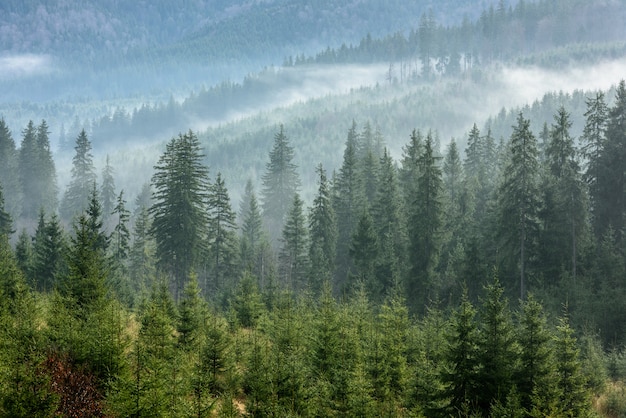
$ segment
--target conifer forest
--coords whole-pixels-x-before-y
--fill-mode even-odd
[[[626,55],[626,4],[622,1],[579,0],[309,1],[304,0],[171,2],[159,0],[139,6],[118,0],[73,2],[5,0],[0,5],[0,163],[0,417],[626,417]]]

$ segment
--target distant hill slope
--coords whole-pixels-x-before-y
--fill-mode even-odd
[[[478,15],[484,6],[495,1],[475,0],[412,1],[388,0],[269,0],[204,0],[175,2],[167,0],[133,1],[111,0],[86,0],[78,2],[63,0],[34,1],[16,0],[3,0],[0,4],[0,50],[4,55],[29,53],[54,55],[63,61],[68,60],[74,63],[120,65],[128,60],[133,61],[138,57],[168,60],[163,55],[172,54],[177,59],[193,58],[228,59],[254,56],[255,60],[283,58],[286,53],[312,52],[324,46],[357,41],[368,33],[378,36],[401,30],[407,30],[416,24],[421,14],[431,8],[438,20],[448,24],[460,22],[464,15],[472,17]]]

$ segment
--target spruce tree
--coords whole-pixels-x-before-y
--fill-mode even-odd
[[[312,289],[316,295],[320,293],[325,282],[331,282],[335,264],[335,254],[337,242],[336,217],[332,204],[331,188],[327,178],[326,173],[321,163],[316,169],[318,177],[318,189],[309,214],[309,238],[310,246],[309,251],[310,267],[309,278],[311,291]]]
[[[297,166],[293,163],[294,153],[293,147],[289,144],[289,140],[285,133],[282,125],[280,125],[279,132],[275,134],[273,147],[269,154],[269,160],[266,166],[266,172],[262,178],[263,182],[262,199],[263,216],[266,221],[267,226],[270,237],[274,246],[277,244],[291,204],[294,194],[299,191],[300,181],[297,172]]]
[[[114,169],[110,164],[110,160],[107,153],[105,165],[102,171],[102,179],[100,191],[100,199],[102,203],[103,219],[105,226],[107,226],[107,230],[109,230],[109,222],[114,211],[116,204],[115,183],[113,175],[114,175]]]
[[[586,100],[587,109],[584,115],[586,119],[583,134],[580,138],[582,144],[581,153],[586,161],[585,171],[583,177],[589,188],[589,192],[593,217],[593,223],[596,234],[600,234],[600,225],[602,221],[598,216],[596,208],[598,200],[601,199],[599,193],[598,180],[602,167],[601,157],[604,153],[604,149],[606,141],[606,133],[608,117],[608,107],[605,101],[604,93],[598,92],[595,96]]]
[[[442,201],[443,183],[441,170],[437,164],[432,146],[433,142],[432,136],[430,132],[426,139],[424,151],[418,160],[420,172],[417,182],[417,189],[414,193],[409,211],[410,257],[410,277],[407,284],[407,297],[413,302],[412,309],[418,311],[422,311],[428,299],[436,296],[431,292],[436,289],[435,272],[440,244],[440,233],[442,210]]]
[[[5,202],[2,184],[0,184],[0,237],[8,238],[11,234],[15,232],[13,229],[13,223],[12,218],[9,212],[8,213],[5,206]]]
[[[250,188],[246,187],[246,197],[243,201],[247,201],[247,207],[242,207],[241,218],[242,216],[241,237],[241,264],[244,270],[248,270],[258,278],[263,279],[266,273],[265,258],[266,252],[263,251],[264,244],[268,241],[263,225],[263,221],[257,199],[250,182]]]
[[[61,216],[66,220],[70,220],[76,215],[84,211],[87,206],[90,193],[97,180],[93,163],[92,147],[84,128],[76,138],[75,153],[72,162],[72,168],[71,172],[72,178],[66,190],[60,209]]]
[[[212,291],[228,289],[232,289],[232,282],[238,274],[236,268],[238,264],[239,246],[236,234],[236,216],[231,208],[229,195],[220,172],[215,181],[209,188],[207,200],[208,214],[209,237],[208,250],[210,271],[209,276],[212,285],[210,287]],[[205,291],[209,291],[209,285]]]
[[[56,175],[48,138],[49,133],[47,125],[44,120],[37,128],[31,120],[24,131],[19,156],[19,178],[21,183],[23,200],[22,209],[22,216],[31,219],[35,219],[41,207],[52,213],[57,207],[57,195]]]
[[[59,277],[65,270],[65,256],[66,244],[63,230],[55,213],[46,223],[45,214],[42,209],[40,213],[40,217],[33,241],[33,258],[31,274],[36,289],[40,291],[48,292],[52,290],[56,287],[56,282]]]
[[[363,198],[363,183],[358,168],[358,158],[359,138],[356,129],[356,125],[354,121],[348,133],[343,158],[343,162],[334,185],[334,206],[337,222],[336,274],[335,291],[343,289],[352,266],[349,254],[349,246],[358,222],[359,217],[365,204]]]
[[[459,307],[454,311],[452,315],[450,332],[448,336],[449,345],[445,355],[446,365],[442,379],[445,385],[445,395],[449,402],[447,409],[450,415],[468,416],[477,408],[480,395],[478,391],[479,387],[480,360],[479,355],[479,330],[475,319],[476,312],[468,297],[467,288],[464,288]]]
[[[126,202],[124,198],[124,192],[122,189],[115,200],[115,205],[111,213],[116,217],[115,224],[111,238],[113,249],[113,257],[117,263],[123,264],[129,257],[131,233],[128,228],[128,224],[130,217],[130,213],[126,208]],[[105,212],[103,204],[103,211]]]
[[[386,296],[393,285],[399,282],[406,276],[407,266],[407,254],[408,240],[403,202],[398,181],[398,172],[387,149],[385,149],[379,163],[380,165],[379,171],[380,173],[378,189],[371,210],[374,226],[376,231],[380,254],[379,264],[376,273],[380,296]]]
[[[577,345],[577,340],[574,335],[574,331],[570,326],[567,312],[560,318],[555,339],[556,366],[558,378],[557,383],[560,395],[559,404],[560,413],[564,416],[573,417],[585,416],[589,414],[590,410],[590,395],[585,387],[586,383],[581,369],[581,365],[579,357],[579,349]]]
[[[151,228],[150,221],[150,217],[147,208],[143,208],[137,216],[133,230],[132,237],[132,242],[129,253],[129,274],[132,288],[138,293],[145,293],[151,288],[153,280],[155,276],[155,266],[156,262],[155,255],[155,244],[149,232]]]
[[[539,225],[537,218],[539,207],[539,193],[537,181],[538,165],[538,154],[535,137],[530,130],[530,122],[520,113],[517,119],[517,125],[513,127],[513,131],[510,141],[509,159],[505,167],[504,178],[499,188],[499,236],[505,258],[508,264],[507,272],[512,275],[517,272],[519,276],[519,290],[521,299],[525,297],[527,286],[528,264],[529,259],[536,255],[536,243]]]
[[[151,232],[156,241],[156,251],[157,265],[160,270],[170,276],[172,288],[176,299],[182,291],[191,271],[197,264],[198,258],[205,246],[203,235],[207,225],[207,216],[205,205],[208,186],[208,168],[202,164],[202,155],[198,138],[192,131],[174,138],[167,144],[166,149],[155,167],[155,172],[152,178],[153,196],[153,204],[150,209],[150,213],[153,217]]]
[[[515,336],[513,324],[507,300],[504,296],[504,290],[494,273],[494,279],[486,288],[486,295],[480,308],[481,329],[479,343],[479,361],[481,365],[478,382],[478,406],[485,414],[496,402],[506,405],[506,397],[513,391],[515,373],[518,368],[518,347]]]
[[[539,214],[543,225],[541,233],[541,269],[546,277],[558,278],[563,267],[575,279],[579,244],[586,228],[587,211],[585,204],[586,195],[572,139],[569,133],[571,126],[569,115],[562,106],[554,117],[555,122],[550,129],[546,151],[543,185],[543,208]]]
[[[0,117],[0,185],[2,186],[5,196],[6,211],[16,219],[21,215],[22,197],[22,191],[20,187],[19,163],[18,154],[14,140],[4,118]]]
[[[359,286],[363,286],[378,297],[382,292],[376,281],[376,267],[379,260],[379,248],[377,240],[377,236],[370,213],[366,210],[363,211],[351,241],[350,254],[354,267],[354,271],[350,273],[348,286],[349,285],[350,290],[356,290]]]
[[[554,413],[559,401],[556,378],[556,370],[554,366],[554,353],[550,333],[547,327],[547,322],[540,304],[530,293],[527,300],[522,303],[522,309],[519,315],[518,341],[520,349],[520,367],[517,372],[516,385],[520,400],[521,407],[535,416],[539,414],[543,416],[550,416]]]
[[[609,226],[619,233],[618,240],[622,241],[623,228],[626,226],[624,213],[626,212],[626,173],[624,169],[626,165],[626,132],[624,128],[626,124],[626,81],[622,80],[617,88],[615,102],[613,106],[609,109],[606,133],[606,142],[599,161],[598,186],[598,197],[595,203],[595,220],[597,224],[596,229],[599,237],[603,234]]]
[[[294,291],[303,290],[308,283],[307,277],[309,270],[308,247],[309,249],[308,236],[308,230],[303,208],[304,204],[297,192],[293,198],[292,205],[287,216],[287,219],[283,229],[281,250],[279,256],[279,271],[286,288]]]

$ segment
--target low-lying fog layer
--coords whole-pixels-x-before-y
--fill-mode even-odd
[[[8,81],[20,78],[46,74],[53,71],[52,59],[48,55],[26,54],[22,54],[18,55],[12,55],[0,56],[0,80],[4,81]]]

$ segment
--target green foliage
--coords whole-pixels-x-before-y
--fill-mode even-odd
[[[266,171],[262,178],[263,179],[262,202],[263,214],[272,244],[276,244],[283,229],[294,195],[297,193],[300,186],[300,181],[296,170],[297,166],[293,163],[294,155],[294,150],[289,140],[284,131],[283,125],[280,125],[279,130],[274,137],[274,144],[272,149],[269,154],[269,160],[266,166]]]
[[[72,179],[65,192],[60,208],[60,212],[63,218],[68,221],[85,210],[89,200],[91,191],[95,187],[97,179],[93,162],[92,147],[84,128],[76,138],[75,153],[72,162]]]
[[[539,227],[537,217],[539,209],[537,176],[538,170],[538,153],[536,139],[530,129],[530,121],[520,113],[510,139],[510,147],[509,160],[505,168],[503,180],[499,187],[499,205],[500,215],[498,223],[500,240],[505,258],[507,278],[519,273],[519,283],[520,297],[524,300],[528,284],[527,280],[529,260],[536,256],[536,241]]]
[[[158,268],[171,277],[175,298],[179,296],[192,269],[198,262],[198,258],[205,246],[202,238],[206,229],[207,219],[205,204],[208,182],[208,168],[202,164],[201,148],[196,135],[192,131],[174,138],[167,144],[166,149],[155,167],[155,172],[152,178],[153,196],[154,202],[149,211],[153,218],[150,230],[156,241],[156,255]]]
[[[208,216],[208,258],[209,270],[205,290],[208,296],[217,291],[232,291],[235,279],[238,275],[239,244],[237,240],[236,231],[235,214],[232,210],[227,189],[220,173],[218,173],[215,183],[210,186],[207,198]]]

